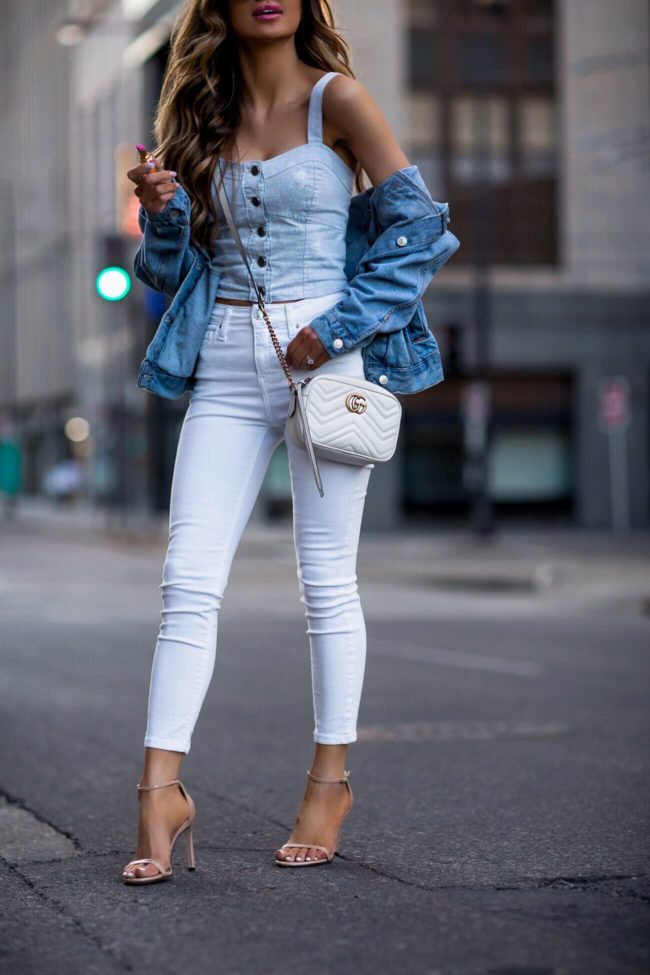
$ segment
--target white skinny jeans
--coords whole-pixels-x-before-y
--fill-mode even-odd
[[[366,491],[373,464],[355,466],[318,458],[325,496],[319,494],[306,451],[293,445],[284,433],[291,392],[258,307],[216,303],[197,361],[196,378],[180,433],[171,487],[169,539],[161,583],[163,605],[151,676],[145,746],[186,753],[214,670],[219,614],[233,558],[259,492],[272,455],[283,438],[287,444],[293,505],[293,531],[301,602],[305,605],[310,650],[315,742],[334,744],[354,742],[366,657],[366,629],[357,587],[356,558]],[[343,291],[312,298],[268,304],[267,309],[283,351],[299,330],[338,301]],[[363,377],[362,350],[358,347],[329,359],[315,370],[290,370],[296,380],[325,371]]]

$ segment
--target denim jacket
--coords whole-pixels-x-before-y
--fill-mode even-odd
[[[358,345],[362,348],[365,377],[396,393],[412,394],[444,380],[438,345],[427,324],[421,297],[433,277],[461,244],[447,228],[450,219],[448,203],[434,202],[416,166],[410,164],[351,198],[346,235],[346,294],[331,308],[309,322],[332,358]],[[139,223],[143,236],[134,258],[134,274],[149,287],[172,296],[172,302],[160,322],[140,364],[136,385],[165,398],[176,398],[194,386],[193,373],[207,325],[212,314],[220,277],[213,258],[190,244],[190,199],[181,185],[161,213],[150,213],[140,206]]]

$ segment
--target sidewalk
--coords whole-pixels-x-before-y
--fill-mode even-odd
[[[154,541],[165,538],[168,526],[168,516],[166,512],[159,516],[138,512],[127,518],[117,509],[113,511],[83,502],[57,503],[45,498],[36,496],[22,496],[17,501],[13,512],[9,514],[0,510],[0,531],[10,528],[22,531],[46,530],[58,535],[61,531],[68,539],[80,539],[85,537],[113,535],[128,540],[137,539]]]
[[[608,531],[530,529],[501,531],[484,540],[466,531],[444,531],[415,525],[393,532],[362,531],[358,566],[360,585],[369,585],[376,594],[379,607],[384,597],[395,613],[394,586],[406,593],[400,607],[405,614],[421,615],[420,604],[435,615],[447,607],[454,610],[470,597],[476,610],[528,612],[533,611],[606,615],[617,614],[650,619],[650,533],[638,531],[621,536]],[[0,531],[35,533],[76,543],[107,544],[163,552],[167,542],[168,514],[142,516],[140,512],[126,524],[119,512],[109,512],[84,505],[66,507],[38,498],[22,498],[12,519],[0,520]],[[253,517],[249,522],[236,556],[237,572],[242,571],[268,604],[272,602],[275,585],[282,585],[286,575],[295,576],[295,555],[290,518],[268,524]],[[274,573],[268,573],[269,560],[274,564]]]

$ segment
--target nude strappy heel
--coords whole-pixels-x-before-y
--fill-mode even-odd
[[[310,848],[321,850],[326,854],[326,858],[319,858],[311,860],[288,860],[275,858],[275,863],[280,866],[288,866],[292,867],[311,866],[324,863],[328,863],[332,861],[334,854],[338,852],[343,821],[352,807],[353,803],[353,794],[348,779],[350,774],[350,770],[345,770],[342,778],[329,779],[316,776],[309,769],[306,774],[316,781],[330,783],[345,783],[350,796],[350,804],[341,821],[333,850],[331,852],[324,846],[314,843],[306,843],[289,842],[282,845],[279,849],[295,847]]]
[[[175,844],[181,834],[187,833],[187,862],[188,870],[195,871],[195,863],[192,828],[196,813],[194,802],[180,780],[176,779],[167,783],[145,786],[138,784],[136,788],[140,792],[150,791],[177,785],[188,803],[189,811],[187,819],[176,831],[171,839],[170,852],[170,865],[167,869],[157,860],[151,857],[133,860],[129,862],[122,873],[122,878],[125,884],[148,884],[168,879],[173,876],[171,864],[171,859]],[[144,865],[152,863],[157,867],[159,873],[149,876],[138,877],[130,868],[139,865]]]

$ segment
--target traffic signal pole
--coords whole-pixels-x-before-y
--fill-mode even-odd
[[[489,145],[488,118],[486,110],[477,98],[475,110],[475,126],[478,142],[477,165],[478,172],[477,191],[474,203],[474,285],[473,292],[475,344],[472,377],[466,386],[463,405],[465,458],[464,473],[465,485],[470,495],[470,523],[473,533],[486,537],[494,531],[493,510],[489,494],[488,469],[491,427],[492,399],[490,368],[491,348],[491,309],[489,275],[492,241],[492,198],[487,174]]]

